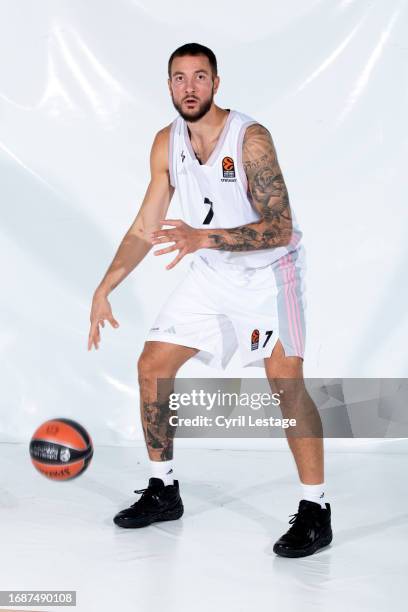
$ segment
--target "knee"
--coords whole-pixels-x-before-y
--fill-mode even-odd
[[[138,360],[137,366],[139,383],[142,383],[148,381],[154,381],[158,378],[172,378],[175,374],[169,364],[164,355],[155,349],[150,347],[143,350]]]
[[[157,374],[158,367],[158,363],[151,351],[144,350],[141,354],[138,360],[137,366],[138,376],[139,382],[155,377]]]
[[[304,379],[300,378],[290,378],[286,376],[275,376],[268,379],[270,385],[273,392],[278,394],[279,398],[281,412],[285,414],[287,410],[292,410],[300,406],[304,406],[307,393]]]

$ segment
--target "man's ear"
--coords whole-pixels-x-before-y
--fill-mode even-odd
[[[172,92],[171,87],[171,81],[169,77],[167,80],[170,96]]]
[[[219,87],[220,81],[220,77],[218,76],[217,75],[214,79],[214,94],[216,93]]]

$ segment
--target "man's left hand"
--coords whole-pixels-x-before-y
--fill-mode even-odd
[[[200,230],[192,227],[180,220],[164,219],[161,224],[172,226],[172,229],[163,229],[152,232],[151,237],[152,244],[158,244],[172,242],[175,244],[165,248],[155,251],[153,255],[159,255],[178,250],[179,252],[177,256],[171,263],[166,266],[166,269],[172,269],[187,253],[192,253],[202,247],[201,241],[202,235]]]

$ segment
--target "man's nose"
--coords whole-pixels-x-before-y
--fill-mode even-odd
[[[187,79],[185,85],[185,89],[186,93],[193,93],[195,90],[195,84],[193,78],[189,79]]]

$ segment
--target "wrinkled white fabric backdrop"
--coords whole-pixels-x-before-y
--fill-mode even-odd
[[[80,420],[100,444],[127,444],[142,437],[139,421],[136,364],[146,333],[159,307],[186,270],[186,260],[170,272],[163,269],[170,256],[155,258],[150,254],[110,297],[114,314],[122,326],[117,330],[105,327],[99,352],[86,352],[91,296],[137,212],[149,179],[149,151],[155,132],[176,117],[166,87],[167,58],[178,45],[195,40],[215,49],[222,83],[216,102],[254,116],[271,130],[294,209],[302,226],[307,254],[307,331],[305,375],[320,377],[395,377],[407,375],[407,299],[406,193],[408,57],[406,0],[311,0],[206,2],[201,9],[187,1],[143,0],[2,0],[0,22],[0,143],[2,297],[0,345],[2,358],[1,441],[24,441],[45,419],[62,415]],[[191,362],[180,371],[181,376],[263,376],[263,369],[241,369],[237,355],[225,373]],[[173,217],[179,214],[176,196],[170,210]],[[241,448],[254,442],[238,440]]]

